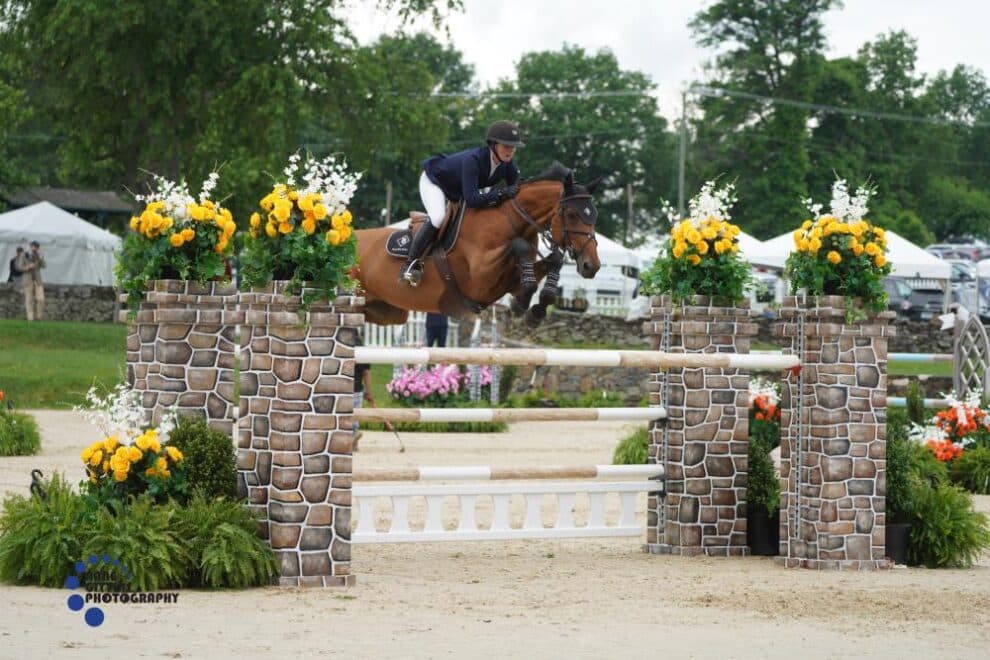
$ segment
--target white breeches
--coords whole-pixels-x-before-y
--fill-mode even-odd
[[[447,200],[442,189],[431,181],[423,171],[419,183],[419,189],[421,197],[425,210],[429,217],[431,223],[434,227],[439,228],[443,221],[446,211]]]

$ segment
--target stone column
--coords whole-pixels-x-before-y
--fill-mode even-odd
[[[142,393],[143,407],[151,412],[152,421],[157,423],[168,408],[176,406],[180,415],[205,418],[209,425],[233,436],[234,412],[235,326],[241,320],[236,310],[237,292],[232,284],[217,282],[200,285],[193,281],[175,280],[152,281],[134,317],[128,319],[126,309],[120,313],[128,323],[127,350],[127,380],[134,390]]]
[[[300,312],[300,297],[284,295],[285,282],[276,282],[264,290],[240,295],[245,315],[245,331],[250,337],[249,356],[241,376],[241,390],[246,414],[241,418],[238,464],[240,478],[247,490],[250,506],[265,513],[263,531],[280,560],[282,586],[341,586],[354,584],[350,571],[350,546],[354,349],[358,329],[363,323],[362,298],[339,297],[331,304],[313,304],[308,312]]]
[[[663,464],[666,472],[666,498],[649,497],[647,551],[657,554],[735,556],[748,554],[745,500],[748,471],[748,372],[717,368],[695,369],[678,368],[652,375],[650,385],[650,405],[663,405],[668,412],[668,422],[652,427],[648,462]],[[654,298],[651,320],[643,326],[657,350],[678,353],[728,353],[749,354],[752,337],[758,333],[747,301],[738,307],[713,306],[707,297],[697,296],[688,305],[674,306],[668,297]]]
[[[801,356],[802,372],[789,375],[783,390],[790,403],[782,407],[781,434],[781,497],[780,562],[787,566],[821,569],[869,569],[889,567],[885,556],[886,384],[887,341],[895,329],[888,324],[894,312],[884,312],[862,322],[845,324],[846,311],[844,297],[824,296],[807,301],[786,297],[774,333],[790,340],[792,352]]]

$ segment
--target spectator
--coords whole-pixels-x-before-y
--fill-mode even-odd
[[[444,315],[430,312],[432,313],[427,313],[425,325],[426,325],[426,346],[431,347],[435,345],[438,347],[446,347],[448,330],[448,318]]]
[[[40,250],[40,244],[34,240],[30,244],[31,249],[21,255],[17,263],[18,270],[22,272],[22,280],[25,299],[27,321],[42,320],[44,313],[44,291],[41,270],[47,265]]]
[[[17,264],[18,260],[22,257],[24,251],[23,247],[16,247],[16,256],[9,261],[9,276],[7,281],[10,283],[21,284],[23,273],[18,269]]]

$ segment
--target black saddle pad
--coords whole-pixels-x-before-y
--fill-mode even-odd
[[[460,204],[456,208],[454,217],[448,221],[439,239],[430,250],[431,253],[438,248],[447,254],[451,251],[456,243],[463,220],[466,205]],[[386,249],[387,253],[394,257],[404,259],[408,257],[413,234],[410,228],[396,230],[387,238]]]

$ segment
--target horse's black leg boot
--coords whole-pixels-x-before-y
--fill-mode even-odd
[[[422,266],[419,262],[426,250],[437,234],[437,228],[427,221],[420,228],[416,233],[411,243],[408,257],[400,272],[399,279],[406,282],[412,287],[418,286],[421,280],[423,271]]]

